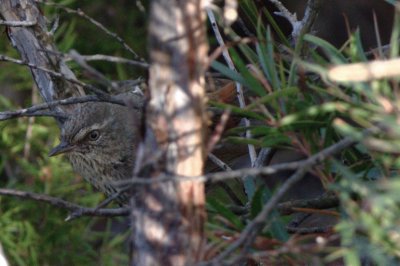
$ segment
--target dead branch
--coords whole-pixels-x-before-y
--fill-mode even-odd
[[[88,72],[90,76],[94,77],[97,81],[107,87],[111,87],[115,89],[117,86],[117,84],[108,79],[105,75],[93,67],[89,65],[83,57],[75,50],[70,50],[69,55],[77,64]]]
[[[149,64],[139,61],[132,60],[125,58],[114,56],[99,54],[96,54],[92,55],[80,55],[81,58],[86,61],[104,61],[116,63],[120,63],[127,64],[144,68],[149,68]],[[66,61],[70,60],[74,60],[70,54],[73,50],[69,53],[64,55]]]
[[[39,112],[42,110],[48,109],[52,109],[52,107],[58,106],[75,104],[89,102],[107,102],[122,105],[127,105],[124,101],[117,98],[111,96],[105,97],[101,97],[94,95],[87,95],[89,96],[77,97],[73,97],[61,100],[53,101],[41,104],[35,105],[31,107],[18,110],[14,111],[8,111],[0,112],[0,121],[6,120],[19,117],[28,116],[28,117],[33,116],[51,116],[63,118],[67,117],[65,113],[53,112]],[[139,104],[135,106],[136,105],[132,105],[128,106],[138,110],[142,110],[142,106],[137,102],[134,102]]]
[[[68,116],[64,113],[59,112],[55,111],[37,111],[32,113],[28,112],[22,112],[18,111],[14,112],[10,112],[6,111],[8,112],[0,112],[0,121],[2,121],[14,118],[23,117],[53,117],[57,119],[61,119],[62,120],[67,118]]]
[[[35,25],[38,22],[34,21],[10,21],[0,20],[0,25],[8,26],[13,27],[27,27]]]
[[[299,208],[325,209],[332,208],[339,206],[339,200],[337,196],[332,195],[330,196],[326,196],[313,199],[301,200],[296,200],[285,202],[278,204],[277,208],[281,215],[288,215],[298,211],[298,207]]]
[[[46,195],[29,192],[10,189],[6,189],[0,188],[0,195],[7,196],[18,197],[23,199],[32,200],[49,204],[53,206],[71,211],[75,213],[75,216],[99,216],[106,217],[125,216],[129,214],[129,208],[101,209],[103,208],[89,208],[85,207],[63,200],[59,198],[53,197]],[[71,220],[71,215],[67,217],[67,220]]]
[[[72,78],[67,76],[60,72],[58,72],[48,68],[39,66],[33,63],[31,63],[27,61],[17,59],[3,55],[0,54],[0,61],[4,61],[20,65],[24,65],[30,67],[32,71],[33,70],[43,71],[46,75],[47,74],[51,77],[58,78],[64,81],[64,82],[68,82],[81,88],[85,88],[97,94],[105,95],[106,93],[89,84],[87,84],[78,80],[74,77]],[[50,99],[46,100],[50,102]]]
[[[305,12],[302,20],[299,21],[296,14],[292,14],[279,0],[268,0],[274,4],[279,11],[274,14],[284,17],[288,20],[292,27],[292,31],[291,36],[296,41],[301,36],[302,36],[310,31],[318,15],[321,3],[321,0],[308,0]]]

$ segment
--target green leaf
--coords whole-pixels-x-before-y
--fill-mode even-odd
[[[277,34],[281,42],[287,47],[291,47],[290,43],[287,36],[285,35],[281,29],[281,28],[276,22],[274,18],[269,11],[265,8],[263,8],[263,13],[267,18],[268,21],[271,25],[274,30]]]
[[[224,110],[228,109],[232,111],[232,113],[245,117],[249,118],[253,118],[259,120],[264,120],[265,118],[264,116],[256,112],[250,110],[244,109],[241,108],[236,106],[218,102],[210,102],[210,105],[220,108]]]
[[[263,41],[260,30],[258,33],[258,38],[262,40],[262,42],[258,42],[256,45],[257,54],[264,74],[270,82],[272,87],[275,89],[280,89],[281,87],[280,81],[278,77],[278,72],[276,68],[273,43],[270,28],[268,28],[266,34],[265,38]]]
[[[71,49],[72,49],[77,37],[75,26],[76,26],[76,19],[72,19],[74,20],[71,20],[67,23],[63,23],[59,29],[56,32],[54,36],[55,39],[58,44],[59,49],[62,51],[67,51]]]
[[[316,45],[322,48],[333,63],[337,64],[341,64],[349,62],[348,61],[340,52],[339,50],[332,45],[326,41],[313,35],[307,34],[304,36],[304,40]]]
[[[217,61],[213,61],[211,65],[211,67],[223,75],[234,81],[241,83],[239,84],[244,84],[245,82],[244,77],[243,79],[242,75],[235,71],[230,69],[230,68],[223,64]]]
[[[256,139],[252,139],[240,137],[227,137],[227,141],[229,141],[233,143],[240,144],[246,144],[254,145],[260,147],[262,143],[261,141]]]
[[[359,61],[368,61],[365,52],[363,48],[359,29],[357,29],[357,31],[351,36],[350,41],[350,54],[352,58],[352,61],[356,62]]]
[[[399,54],[399,40],[398,42],[400,35],[400,16],[399,12],[395,12],[393,28],[391,37],[390,42],[390,57],[393,58],[397,57]],[[398,3],[395,4],[398,5]]]
[[[215,212],[227,219],[230,222],[237,228],[235,229],[241,230],[245,227],[244,226],[240,219],[229,209],[223,204],[217,200],[213,198],[209,198],[208,200],[208,204],[215,210]]]
[[[264,186],[260,186],[255,192],[251,200],[250,217],[253,219],[258,215],[261,210],[263,206],[263,199],[266,187]]]
[[[291,87],[287,88],[283,88],[279,90],[275,91],[255,100],[255,101],[247,106],[246,109],[250,109],[257,108],[260,104],[264,104],[268,105],[272,104],[273,101],[277,101],[280,98],[289,98],[289,97],[298,95],[299,91],[300,90],[296,87]]]
[[[262,146],[265,147],[278,147],[284,145],[290,144],[291,143],[291,139],[289,137],[282,135],[276,135],[274,136],[264,137],[262,141]]]
[[[257,8],[255,5],[254,1],[250,0],[242,0],[240,6],[244,13],[246,17],[250,22],[252,27],[255,28],[256,28],[257,22],[257,18],[259,17],[259,13]]]
[[[265,89],[260,83],[247,68],[243,61],[236,52],[235,50],[231,49],[231,55],[236,67],[237,67],[239,73],[244,77],[244,81],[243,85],[247,87],[254,92],[259,96],[263,96],[267,94],[266,93]]]

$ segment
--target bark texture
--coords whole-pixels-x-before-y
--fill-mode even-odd
[[[64,76],[71,79],[76,79],[73,73],[62,60],[57,57],[58,51],[53,42],[53,36],[47,29],[47,22],[36,3],[32,0],[2,0],[0,3],[0,15],[5,21],[16,22],[33,22],[33,26],[7,26],[7,32],[12,44],[20,54],[22,60],[29,64],[60,73]],[[72,84],[43,70],[32,67],[30,67],[34,79],[41,95],[44,101],[48,102],[61,99],[72,96],[80,96],[84,95],[83,89],[74,84]],[[64,109],[58,111],[68,111],[69,106],[57,106],[56,109]]]
[[[151,8],[149,35],[151,64],[149,85],[151,98],[147,112],[149,126],[157,143],[158,151],[153,153],[153,166],[149,174],[153,178],[166,174],[173,176],[196,176],[202,174],[205,148],[205,120],[204,69],[208,48],[206,41],[205,16],[201,0],[153,0]],[[203,230],[205,219],[204,203],[205,199],[203,183],[196,181],[172,182],[166,183],[156,183],[142,190],[140,196],[136,199],[133,214],[135,228],[133,238],[134,244],[132,265],[191,265],[201,259],[204,241]]]

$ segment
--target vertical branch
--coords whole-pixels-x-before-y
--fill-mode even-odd
[[[219,31],[217,23],[213,12],[211,9],[207,9],[207,14],[211,23],[216,38],[220,46],[224,48],[226,46],[221,34]],[[240,107],[244,109],[246,106],[245,100],[244,99],[244,95],[243,91],[242,86],[243,85],[238,82],[236,82],[236,86],[237,96]],[[238,72],[237,71],[227,49],[223,49],[222,54],[230,69],[236,72]],[[257,155],[256,152],[254,145],[249,144],[248,147],[250,160],[252,165],[253,165],[256,160]],[[250,127],[250,123],[249,119],[245,118],[243,118],[246,127]],[[246,131],[246,136],[247,138],[251,138],[251,134],[249,130]]]
[[[208,47],[206,41],[205,18],[202,6],[201,0],[153,0],[151,8],[149,31],[150,53],[151,60],[149,86],[151,97],[147,112],[149,128],[154,134],[161,155],[155,168],[145,174],[155,178],[163,173],[180,176],[194,176],[202,174],[205,154],[205,121],[204,68],[207,57]],[[204,203],[205,199],[203,183],[198,181],[186,181],[160,184],[155,183],[142,189],[135,198],[132,210],[132,216],[134,220],[133,249],[132,265],[190,265],[201,259],[203,242],[203,229],[205,218]]]

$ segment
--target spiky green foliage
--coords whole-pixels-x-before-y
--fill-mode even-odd
[[[229,69],[224,63],[214,62],[212,67],[224,75],[242,84],[249,89],[254,98],[243,111],[234,106],[230,108],[233,112],[258,122],[253,127],[231,130],[230,139],[243,144],[252,144],[258,147],[290,147],[309,155],[314,154],[348,136],[352,136],[361,142],[354,147],[344,150],[334,158],[327,160],[315,168],[315,172],[330,192],[338,195],[341,204],[336,210],[340,218],[335,230],[329,237],[337,236],[341,243],[317,251],[309,246],[299,254],[297,248],[288,248],[289,238],[284,229],[287,224],[287,218],[274,214],[259,237],[259,241],[265,241],[265,246],[254,246],[253,254],[267,253],[260,259],[266,263],[310,262],[313,257],[323,263],[339,259],[343,259],[347,265],[361,265],[362,261],[380,265],[397,265],[400,260],[400,222],[399,182],[398,169],[399,134],[398,87],[398,79],[387,79],[348,83],[336,83],[328,79],[327,73],[331,66],[371,60],[373,56],[363,49],[359,32],[357,30],[340,49],[313,35],[309,34],[301,37],[295,45],[305,47],[307,52],[300,54],[290,45],[289,39],[282,39],[284,35],[266,10],[256,10],[253,1],[241,1],[241,7],[246,15],[246,19],[252,22],[246,25],[257,33],[256,41],[229,49],[238,72]],[[223,217],[222,224],[229,225],[225,230],[214,224],[219,223],[214,217],[210,220],[213,228],[217,227],[234,239],[268,199],[270,194],[265,191],[264,184],[260,183],[258,189],[243,205],[249,207],[251,216],[246,211],[238,227],[238,217],[227,211],[226,207],[212,200],[212,210],[218,209],[217,213],[211,212],[211,217],[218,216]],[[393,30],[391,57],[398,57],[398,33],[400,26],[397,22]],[[302,249],[301,237],[293,236],[290,241]],[[266,18],[277,31],[273,37],[269,26],[261,23]],[[244,130],[250,130],[254,138],[250,139],[243,136]],[[257,69],[256,75],[245,68],[246,63]],[[366,137],[361,133],[373,129],[373,133]],[[285,247],[285,251],[277,252],[280,247]],[[216,105],[225,108],[229,105]]]

